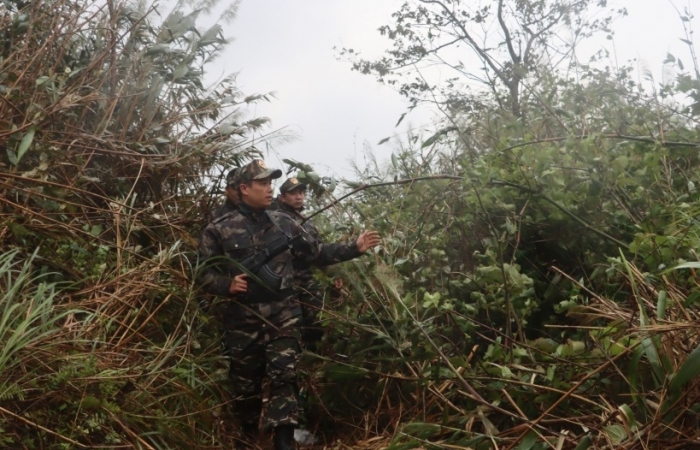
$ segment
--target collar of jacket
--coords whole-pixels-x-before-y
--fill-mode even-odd
[[[244,215],[258,220],[264,217],[266,208],[254,208],[242,201],[240,201],[237,205],[238,210]]]

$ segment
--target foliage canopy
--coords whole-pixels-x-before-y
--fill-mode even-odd
[[[347,238],[366,225],[381,231],[384,243],[368,258],[317,275],[320,282],[345,281],[329,295],[323,321],[327,332],[319,353],[305,355],[303,388],[310,428],[358,447],[411,448],[639,448],[687,446],[697,441],[699,351],[697,250],[700,245],[697,130],[700,77],[671,54],[666,63],[677,75],[673,82],[646,89],[631,79],[631,68],[612,69],[596,59],[584,64],[574,58],[577,42],[595,33],[611,33],[616,12],[593,0],[500,0],[475,4],[454,0],[408,1],[380,31],[393,42],[393,49],[379,61],[354,60],[354,67],[395,86],[416,104],[429,100],[439,106],[445,121],[427,137],[415,134],[398,141],[390,164],[369,166],[348,187],[376,184],[316,219],[330,238]],[[5,3],[0,15],[0,300],[1,444],[8,447],[51,448],[137,447],[142,448],[224,448],[236,437],[227,420],[226,368],[219,352],[214,315],[205,313],[190,277],[197,263],[192,250],[224,171],[257,153],[251,139],[266,125],[266,118],[249,118],[246,106],[268,96],[241,94],[232,76],[211,87],[203,86],[206,67],[227,43],[218,24],[205,31],[196,28],[198,10],[177,9],[158,22],[153,10],[117,2],[47,0]],[[334,182],[317,177],[310,164],[287,160],[312,186],[317,207],[333,200]],[[447,65],[456,77],[432,85],[426,64]],[[476,55],[479,67],[460,62],[464,49]]]

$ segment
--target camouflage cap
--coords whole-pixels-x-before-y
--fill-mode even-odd
[[[239,169],[240,168],[235,168],[231,170],[227,173],[226,180],[226,184],[227,186],[232,185],[234,184],[236,175]]]
[[[240,184],[249,182],[252,180],[260,180],[268,178],[275,179],[282,177],[282,171],[278,169],[268,169],[264,161],[259,159],[257,159],[238,169],[235,177],[234,184],[237,188]]]
[[[299,181],[295,176],[286,180],[280,187],[280,193],[283,194],[298,189],[307,190],[307,185]]]

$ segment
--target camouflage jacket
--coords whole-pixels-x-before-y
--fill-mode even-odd
[[[301,214],[301,210],[297,210],[281,201],[278,197],[273,202],[269,209],[276,211],[280,211],[290,216],[295,222],[303,227],[306,232],[319,242],[322,241],[319,230],[311,220],[305,220],[305,217]]]
[[[236,210],[236,206],[228,197],[225,202],[217,207],[212,211],[212,221],[232,211]]]
[[[236,209],[214,220],[204,229],[199,245],[199,259],[203,264],[198,280],[204,289],[211,294],[223,297],[230,297],[229,288],[233,276],[241,272],[236,263],[262,250],[271,242],[283,235],[294,236],[303,233],[310,244],[304,254],[293,254],[288,250],[274,257],[267,266],[282,279],[280,289],[284,290],[294,288],[294,274],[293,263],[295,259],[310,264],[324,266],[351,259],[359,255],[356,245],[336,244],[325,245],[311,237],[288,215],[278,211],[255,210],[241,202]],[[265,298],[269,291],[250,289],[252,282],[249,278],[249,294],[237,295],[237,299],[254,303],[263,303],[269,300]]]

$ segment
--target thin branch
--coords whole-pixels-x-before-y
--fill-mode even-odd
[[[341,202],[343,200],[357,193],[367,189],[386,186],[409,184],[419,181],[434,180],[446,179],[451,180],[463,180],[465,177],[445,175],[435,175],[433,176],[427,176],[408,179],[397,180],[395,181],[370,184],[364,184],[354,189],[350,192],[342,196],[305,218],[302,223],[307,221],[319,214]]]
[[[453,12],[449,10],[445,4],[437,0],[420,0],[421,3],[440,5],[445,12],[449,15],[453,23],[462,31],[463,37],[477,53],[478,53],[482,60],[486,61],[491,68],[506,86],[510,87],[510,81],[504,72],[500,70],[486,51],[479,46],[469,33],[464,26],[455,16]]]
[[[675,147],[696,148],[700,148],[700,143],[684,142],[661,141],[650,138],[617,134],[582,134],[582,135],[572,137],[579,140],[594,136],[595,136],[607,139],[614,139],[627,140],[652,144],[658,144],[664,147]],[[499,151],[503,152],[526,146],[543,143],[558,142],[564,141],[573,136],[560,136],[524,142],[510,146]]]
[[[0,407],[0,413],[4,413],[29,425],[37,428],[49,434],[53,435],[78,447],[83,448],[89,448],[87,446],[69,438],[69,437],[63,435],[45,427],[39,424],[29,420],[20,415],[14,413],[4,408]]]
[[[498,21],[504,33],[505,37],[505,41],[510,55],[514,65],[519,64],[521,60],[521,56],[516,53],[514,48],[512,44],[512,38],[509,30],[503,18],[503,4],[504,0],[499,0],[497,14]]]

